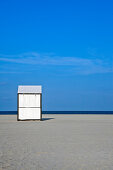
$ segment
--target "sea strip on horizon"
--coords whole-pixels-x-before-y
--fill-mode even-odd
[[[113,111],[42,111],[42,114],[113,114]],[[17,111],[0,111],[0,115],[17,115]]]

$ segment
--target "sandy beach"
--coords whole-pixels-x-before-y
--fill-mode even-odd
[[[113,115],[59,115],[51,114],[49,115],[43,115],[43,121],[17,121],[16,115],[0,115],[0,169],[15,170],[62,170],[113,170]]]

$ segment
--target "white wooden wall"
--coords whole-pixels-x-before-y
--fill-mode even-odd
[[[40,103],[41,101],[40,96],[41,98],[40,94],[19,94],[18,101],[19,99],[18,104],[19,104],[18,107],[19,107],[18,110],[19,114],[18,112],[18,117],[20,120],[33,119],[41,119],[41,103]]]
[[[19,107],[40,107],[40,94],[19,94]]]
[[[40,115],[41,113],[41,109],[39,108],[19,108],[19,119],[21,120],[34,119],[41,119]]]

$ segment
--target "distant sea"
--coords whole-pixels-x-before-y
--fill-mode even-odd
[[[113,114],[113,111],[42,111],[42,114]],[[17,115],[17,111],[0,111],[0,115]]]

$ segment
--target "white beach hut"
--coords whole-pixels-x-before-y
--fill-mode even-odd
[[[18,98],[18,105],[17,107],[18,111],[17,120],[41,120],[42,118],[42,87],[40,86],[18,86],[18,96],[17,94]]]

